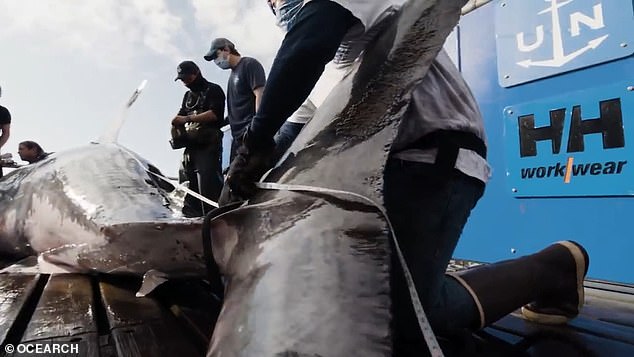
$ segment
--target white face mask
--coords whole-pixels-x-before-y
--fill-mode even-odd
[[[301,9],[303,5],[303,0],[284,0],[279,3],[278,1],[279,5],[273,9],[276,16],[276,21],[277,25],[283,30],[288,32],[294,24],[298,14]]]
[[[229,69],[230,67],[229,59],[228,58],[228,54],[225,58],[225,56],[222,57],[222,59],[220,55],[214,59],[214,63],[220,68],[224,70]]]

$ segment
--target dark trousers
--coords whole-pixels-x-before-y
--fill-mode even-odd
[[[455,170],[440,170],[433,164],[414,162],[391,158],[387,162],[384,174],[384,203],[397,239],[413,278],[416,289],[435,333],[449,335],[470,327],[479,319],[477,307],[467,290],[454,279],[446,277],[445,272],[469,215],[484,191],[484,183]],[[417,356],[427,348],[418,325],[400,263],[393,248],[391,281],[392,295],[394,346],[394,356]]]
[[[189,188],[193,191],[199,193],[208,198],[214,201],[218,200],[223,184],[221,163],[222,145],[209,145],[209,146],[198,148],[186,148],[183,155],[183,159],[181,167],[179,171],[179,182],[189,181]],[[186,195],[184,203],[183,214],[190,217],[203,216],[205,213],[210,211],[213,207],[207,204],[203,205],[200,200],[190,195]]]

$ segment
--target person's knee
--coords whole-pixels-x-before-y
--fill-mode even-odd
[[[477,329],[479,318],[476,305],[470,300],[452,301],[452,306],[440,303],[426,307],[426,312],[431,326],[433,330],[437,335],[449,337],[463,334],[466,331],[473,331]]]
[[[454,335],[460,331],[463,327],[456,326],[447,315],[445,309],[436,307],[431,307],[426,310],[428,317],[429,322],[435,334],[441,336],[450,336]]]

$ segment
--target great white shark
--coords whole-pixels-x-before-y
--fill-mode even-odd
[[[140,156],[115,142],[127,111],[144,87],[145,81],[134,93],[124,108],[122,115],[113,122],[97,143],[51,154],[44,160],[15,170],[0,179],[0,256],[5,261],[14,261],[27,257],[38,257],[37,271],[43,273],[64,271],[74,272],[142,275],[149,271],[158,271],[168,276],[204,276],[205,270],[200,232],[202,220],[182,217],[182,195],[177,194],[178,189],[162,176],[158,169]],[[23,271],[18,267],[11,271]]]
[[[35,254],[45,261],[74,272],[92,272],[142,274],[152,269],[168,273],[184,273],[191,275],[203,272],[202,247],[200,237],[201,219],[185,219],[180,213],[180,203],[172,193],[174,187],[154,176],[149,172],[161,173],[157,169],[133,152],[116,143],[90,145],[50,155],[43,161],[15,170],[0,181],[0,253],[7,258],[21,258]]]
[[[391,356],[389,267],[390,257],[390,226],[382,205],[382,170],[413,89],[423,76],[457,22],[464,0],[409,0],[322,105],[289,150],[285,159],[269,173],[262,185],[271,184],[243,206],[224,210],[208,223],[214,259],[225,278],[225,299],[208,349],[208,356]],[[202,276],[205,272],[200,235],[201,220],[181,217],[179,204],[171,194],[172,188],[151,173],[159,171],[132,151],[112,142],[92,145],[52,155],[39,163],[12,172],[0,181],[0,253],[16,257],[34,255],[70,270],[141,275],[152,269],[171,275]]]

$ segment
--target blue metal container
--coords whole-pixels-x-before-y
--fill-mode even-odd
[[[494,171],[484,196],[470,218],[455,254],[459,258],[492,262],[534,252],[555,241],[566,239],[578,241],[587,248],[591,259],[589,278],[634,283],[634,271],[630,260],[634,250],[634,239],[628,222],[634,218],[634,128],[627,124],[634,119],[634,18],[631,0],[502,0],[492,2],[464,16],[457,30],[447,44],[479,102],[485,121],[489,150],[489,161]]]

